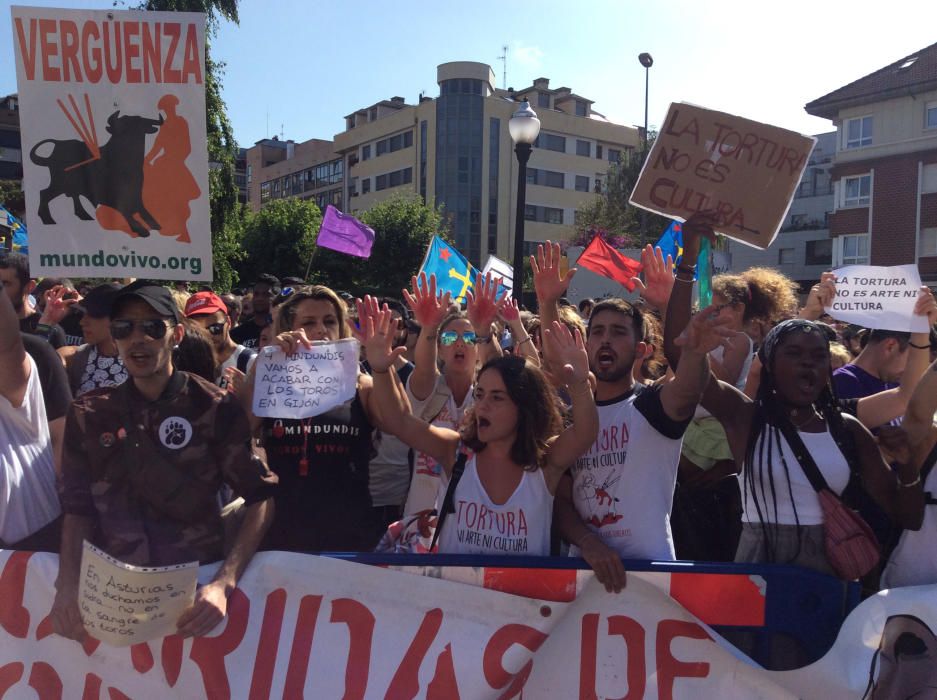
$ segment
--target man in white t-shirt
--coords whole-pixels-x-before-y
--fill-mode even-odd
[[[561,536],[571,544],[570,554],[586,559],[608,590],[621,590],[626,580],[621,558],[668,560],[675,558],[669,520],[683,435],[709,380],[708,352],[719,345],[729,332],[712,313],[700,314],[692,320],[681,342],[684,356],[673,378],[647,387],[634,382],[632,367],[648,350],[644,340],[648,333],[642,311],[622,299],[610,298],[595,304],[589,319],[586,344],[591,370],[597,379],[595,396],[600,422],[599,436],[590,450],[576,461],[556,491],[554,521]],[[556,304],[573,275],[560,273],[560,246],[548,243],[532,266],[543,326],[555,320]]]
[[[0,410],[0,548],[56,551],[60,531],[61,509],[57,493],[52,441],[37,366],[25,350],[19,331],[19,321],[8,297],[0,293]]]
[[[216,374],[216,383],[224,389],[228,384],[226,370],[230,367],[238,370],[246,375],[256,357],[256,352],[242,345],[237,344],[230,336],[231,323],[227,308],[222,299],[211,291],[203,291],[192,295],[188,300],[185,307],[185,316],[207,330],[211,337],[218,363]]]

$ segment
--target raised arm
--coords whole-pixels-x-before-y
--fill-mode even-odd
[[[430,275],[428,281],[425,273],[420,273],[419,281],[415,275],[412,279],[413,292],[403,289],[403,295],[421,329],[414,352],[414,369],[410,376],[409,385],[415,399],[422,401],[429,397],[435,387],[439,373],[437,365],[437,336],[440,324],[446,316],[451,297],[448,292],[441,296],[437,296],[435,275]]]
[[[535,366],[541,367],[541,358],[520,318],[519,308],[515,299],[508,299],[501,308],[499,315],[502,320],[510,329],[513,340],[514,355],[523,357]]]
[[[413,449],[426,453],[439,462],[448,474],[454,464],[459,437],[458,432],[433,426],[410,413],[405,394],[395,372],[390,371],[395,360],[407,350],[404,346],[392,348],[393,335],[390,329],[392,313],[385,308],[373,318],[368,318],[362,326],[364,344],[373,374],[373,387],[370,397],[382,417],[382,429],[394,435]]]
[[[691,418],[711,378],[708,353],[720,345],[732,332],[728,327],[719,323],[716,307],[710,306],[696,314],[690,321],[679,338],[675,339],[675,345],[681,348],[682,359],[674,373],[674,377],[661,388],[661,403],[665,412],[671,420],[682,421]]]
[[[917,463],[927,455],[919,453],[922,446],[929,448],[930,443],[929,439],[933,432],[934,415],[937,411],[937,362],[934,362],[920,379],[911,397],[902,425],[906,433],[908,443],[912,450],[912,459],[918,458]]]
[[[639,277],[632,278],[641,296],[648,305],[658,310],[661,318],[665,318],[675,282],[673,271],[673,260],[669,254],[665,260],[660,246],[655,248],[648,244],[641,252],[642,270],[645,278],[643,282]]]
[[[565,382],[572,400],[572,422],[551,445],[546,457],[545,474],[550,490],[554,491],[562,474],[595,442],[599,427],[598,413],[589,381],[589,363],[582,336],[577,329],[575,337],[564,324],[554,321],[551,328],[543,328],[544,346],[549,346],[558,370]]]
[[[798,318],[814,321],[818,320],[825,312],[825,308],[831,305],[836,295],[835,283],[836,275],[832,272],[823,272],[819,282],[811,288],[811,289],[804,307],[799,311]]]
[[[572,279],[576,273],[575,269],[568,270],[565,275],[561,274],[560,265],[562,257],[560,244],[547,241],[545,245],[538,245],[537,255],[530,258],[542,329],[546,329],[552,327],[553,322],[558,320],[558,301],[565,294]],[[544,342],[544,361],[549,364],[552,360]]]
[[[478,362],[481,367],[489,360],[502,354],[500,345],[494,337],[492,329],[494,321],[503,307],[507,298],[507,294],[498,295],[501,279],[493,279],[490,272],[475,283],[475,291],[467,291],[467,316],[476,334],[478,349]]]
[[[0,366],[4,367],[0,375],[0,395],[4,396],[14,407],[20,407],[25,397],[29,380],[30,365],[21,339],[18,319],[8,295],[0,288],[0,338]]]

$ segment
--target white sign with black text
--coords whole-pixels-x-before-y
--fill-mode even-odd
[[[888,267],[860,265],[846,266],[836,270],[836,295],[826,310],[834,319],[858,325],[866,328],[907,332],[929,332],[927,317],[915,315],[914,310],[919,294],[921,280],[916,264]]]

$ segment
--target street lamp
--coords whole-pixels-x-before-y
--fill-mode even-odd
[[[533,144],[539,135],[540,121],[526,98],[509,120],[509,133],[515,145],[515,152],[518,162],[517,203],[514,244],[512,296],[519,304],[522,300],[523,278],[525,209],[526,205],[526,171]]]
[[[653,57],[648,53],[645,52],[640,54],[638,58],[640,63],[646,70],[645,110],[644,127],[644,143],[645,151],[647,150],[648,136],[648,108],[649,86],[649,70],[653,63]]]

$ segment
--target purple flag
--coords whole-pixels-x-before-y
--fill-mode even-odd
[[[359,221],[355,217],[340,212],[331,205],[327,205],[318,237],[316,242],[317,246],[328,248],[346,254],[369,259],[375,235],[374,230]]]

